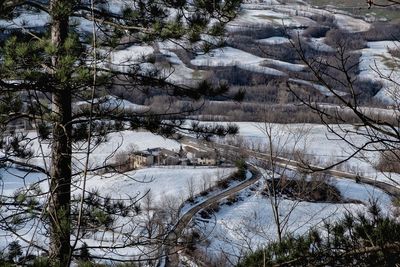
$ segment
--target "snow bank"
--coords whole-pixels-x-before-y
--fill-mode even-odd
[[[326,44],[325,43],[325,37],[320,37],[322,38],[310,38],[309,45],[310,43],[311,47],[318,51],[325,52],[335,52],[335,49],[332,47]]]
[[[361,19],[355,18],[348,15],[342,14],[333,14],[335,18],[335,21],[339,28],[346,30],[350,32],[364,32],[369,30],[371,26],[369,23]]]
[[[322,85],[308,81],[298,79],[294,79],[290,78],[289,81],[292,82],[308,86],[317,90],[322,94],[326,96],[333,96],[334,94],[326,87]],[[335,90],[335,93],[342,96],[347,94],[347,93]]]

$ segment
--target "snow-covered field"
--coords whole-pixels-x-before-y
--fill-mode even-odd
[[[49,23],[50,21],[50,16],[46,14],[48,13],[42,12],[24,12],[24,13],[10,21],[0,19],[0,27],[2,27],[10,29],[17,29],[25,27],[42,27]]]
[[[110,95],[107,96],[93,99],[93,103],[94,107],[98,106],[103,109],[111,111],[122,110],[132,111],[140,113],[144,113],[149,111],[150,107],[142,105],[135,104],[131,102],[124,99],[118,98],[114,96]],[[92,100],[89,100],[85,101],[78,101],[73,103],[73,110],[79,111],[79,109],[86,108],[90,107],[91,101]]]
[[[325,43],[325,37],[320,37],[322,38],[310,38],[310,42],[309,43],[315,50],[325,52],[335,52],[335,50],[334,48],[330,46]]]
[[[238,17],[227,25],[231,31],[248,27],[258,27],[262,25],[284,26],[289,32],[294,28],[301,32],[300,28],[318,26],[315,16],[323,16],[332,17],[335,24],[341,29],[351,32],[364,32],[370,29],[371,24],[362,19],[353,17],[343,11],[333,9],[327,10],[313,7],[302,1],[296,2],[283,2],[274,0],[262,1],[250,1],[243,2],[241,11]],[[166,40],[153,45],[133,45],[120,50],[111,51],[108,56],[108,63],[101,65],[127,70],[133,64],[140,67],[142,72],[159,70],[161,76],[172,82],[180,84],[190,84],[208,76],[206,71],[194,70],[184,64],[173,51],[189,45],[187,43],[174,40]],[[196,66],[236,66],[249,71],[276,76],[287,76],[287,72],[296,72],[304,70],[304,66],[300,64],[294,64],[278,60],[263,58],[229,47],[213,50],[208,54],[198,56],[190,62]],[[361,78],[378,77],[369,66],[374,66],[376,61],[378,66],[386,75],[390,69],[386,65],[394,62],[388,54],[386,47],[391,45],[388,41],[368,43],[369,48],[362,50],[362,61],[360,66]],[[0,26],[11,28],[30,27],[40,27],[49,23],[49,16],[42,12],[37,13],[27,12],[10,22],[0,19]],[[158,51],[166,57],[170,64],[169,66],[146,63],[144,59]],[[324,43],[324,38],[310,38],[309,44],[317,50],[324,52],[334,52],[333,48]],[[257,40],[258,42],[273,45],[287,44],[288,38],[281,36],[273,36],[273,37]],[[82,31],[91,31],[92,27],[91,22],[82,18],[73,18],[72,23],[77,23]],[[113,12],[120,12],[124,5],[124,1],[114,0],[103,6]],[[392,93],[390,89],[384,88],[376,97],[387,100]],[[323,94],[327,95],[321,90]]]
[[[180,143],[175,140],[166,138],[144,131],[131,131],[127,130],[108,134],[104,142],[96,146],[91,149],[92,152],[89,157],[89,167],[94,168],[102,166],[106,164],[114,163],[114,157],[118,152],[139,151],[159,147],[175,151],[179,151],[180,147]],[[32,139],[29,146],[35,156],[27,162],[40,165],[41,167],[45,167],[45,160],[47,164],[49,163],[50,147],[47,142],[39,143],[36,138],[37,136],[36,132],[29,132],[28,137]],[[73,155],[73,163],[75,169],[81,169],[84,167],[86,156],[86,143],[82,144],[75,144],[75,152]]]
[[[325,125],[313,124],[268,124],[248,122],[236,122],[240,129],[239,134],[250,147],[256,147],[267,148],[268,139],[265,132],[268,126],[273,134],[272,141],[275,146],[275,150],[279,152],[292,152],[297,150],[302,151],[307,157],[312,158],[316,165],[328,165],[349,158],[356,150],[335,134],[329,131]],[[378,172],[374,167],[380,158],[378,152],[363,152],[349,159],[341,168],[352,173],[357,173],[375,179],[400,186],[400,176],[396,174],[391,174]],[[348,141],[359,145],[367,141],[364,137],[347,131],[355,131],[352,125],[342,125],[340,126],[331,126],[341,135],[345,134]]]
[[[212,168],[172,166],[148,168],[122,174],[89,175],[87,183],[87,189],[98,189],[102,194],[124,199],[131,197],[140,196],[149,191],[149,195],[155,206],[173,198],[175,202],[181,202],[189,197],[189,187],[193,187],[195,193],[200,192],[204,182],[211,184],[235,171],[235,168]],[[246,195],[249,191],[241,193],[243,200],[231,206],[224,206],[216,215],[216,226],[210,223],[205,226],[215,229],[211,233],[209,251],[223,251],[229,253],[240,253],[239,248],[247,245],[250,249],[255,249],[264,242],[276,238],[271,208],[267,199],[258,194]],[[265,126],[270,126],[273,134],[273,142],[276,147],[288,151],[303,150],[306,155],[314,157],[321,163],[327,163],[342,159],[354,152],[347,144],[339,140],[322,125],[302,125],[298,124],[286,125],[275,124],[270,125],[248,122],[237,122],[240,129],[239,135],[247,142],[255,145],[266,146],[267,140],[265,132]],[[364,205],[358,204],[339,204],[296,202],[289,200],[282,200],[281,207],[285,211],[296,205],[288,223],[287,230],[299,234],[329,218],[335,219],[343,215],[347,211],[353,212],[366,209]],[[93,163],[102,161],[120,145],[122,150],[135,146],[139,149],[162,147],[179,150],[180,143],[145,132],[124,131],[110,135],[108,142],[99,146],[91,156]],[[383,211],[388,213],[391,209],[391,201],[389,196],[374,187],[355,183],[349,180],[332,178],[332,182],[340,191],[345,198],[362,201],[366,205],[371,198],[377,198]],[[29,174],[15,169],[2,169],[3,194],[10,195],[17,189],[44,177],[34,173]],[[350,160],[348,164],[352,171],[359,171],[368,176],[372,177],[379,176],[370,163],[358,157]],[[372,161],[377,158],[371,153],[365,157]],[[352,136],[354,142],[362,142],[359,136]],[[20,177],[27,176],[26,183]],[[352,126],[342,126],[345,129]],[[88,243],[95,242],[89,239]]]
[[[189,190],[193,190],[194,195],[200,193],[205,182],[209,186],[214,185],[217,181],[227,177],[235,171],[235,168],[224,168],[193,166],[165,166],[163,167],[157,167],[147,168],[121,174],[108,174],[101,176],[92,176],[88,178],[87,184],[88,188],[97,189],[103,194],[123,199],[129,196],[142,196],[148,192],[150,197],[153,201],[153,205],[158,206],[167,198],[172,198],[181,203],[185,200],[189,198]]]
[[[328,96],[332,96],[333,94],[329,89],[322,85],[308,81],[298,79],[294,79],[290,78],[288,81],[299,84],[309,86],[309,87],[319,91],[322,95]],[[342,96],[347,94],[347,93],[335,90],[335,93]]]
[[[224,178],[234,172],[236,168],[196,167],[170,166],[137,170],[123,174],[89,175],[87,180],[86,191],[98,190],[103,198],[108,196],[113,199],[130,200],[128,199],[139,200],[138,204],[144,209],[148,208],[165,210],[169,202],[177,207],[188,198],[190,189],[195,194],[200,192],[205,184],[212,186],[217,181]],[[135,221],[129,222],[120,217],[115,225],[120,228],[121,232],[111,233],[100,231],[92,235],[86,235],[84,239],[79,242],[80,247],[83,241],[90,245],[116,246],[123,243],[123,233],[140,234],[149,219],[144,215],[139,214],[135,217]],[[20,189],[29,187],[32,183],[36,183],[42,180],[41,186],[45,193],[48,187],[44,175],[34,173],[30,173],[12,168],[0,169],[1,176],[0,181],[3,196],[11,196]],[[18,232],[26,240],[39,244],[48,243],[44,235],[44,229],[40,222],[31,221],[24,225]],[[118,258],[131,259],[136,256],[140,256],[147,247],[139,246],[133,247],[114,250],[104,250],[96,249],[91,251],[92,255],[103,256],[112,256]],[[15,240],[15,236],[9,232],[0,229],[0,250],[4,249],[11,241]],[[79,198],[81,190],[74,190],[73,194]],[[35,254],[40,253],[32,246],[30,252]],[[82,180],[77,180],[75,186],[82,186]],[[19,243],[26,248],[25,242]],[[150,204],[146,207],[145,202]],[[6,216],[8,212],[1,215]]]
[[[244,5],[244,8],[241,14],[233,21],[228,24],[228,28],[232,29],[249,26],[250,25],[284,25],[287,27],[300,27],[316,25],[316,22],[306,17],[298,16],[294,16],[290,14],[283,12],[277,11],[274,9],[277,5],[273,5],[272,8],[266,5],[255,6],[253,5],[248,6]]]
[[[118,50],[111,53],[111,56],[110,54],[112,64],[113,64],[119,67],[122,66],[128,66],[131,64],[137,63],[143,61],[144,58],[154,52],[154,49],[150,46],[142,46],[134,45],[129,47],[122,50]]]
[[[290,43],[290,40],[288,38],[279,36],[273,36],[275,37],[271,37],[257,40],[257,42],[264,43],[270,45],[275,45],[286,44]]]
[[[28,187],[33,184],[38,184],[46,178],[43,174],[34,172],[28,172],[14,168],[0,168],[0,196],[10,196],[19,189]]]
[[[205,219],[197,216],[196,224],[208,237],[208,243],[203,249],[217,257],[223,254],[234,262],[245,255],[248,251],[254,251],[269,242],[277,239],[277,229],[270,200],[261,194],[260,187],[256,191],[247,189],[239,194],[239,201],[231,205],[223,204],[218,212],[214,213],[211,219]],[[266,132],[272,133],[272,142],[275,150],[281,157],[286,152],[303,151],[306,157],[313,157],[318,164],[328,164],[344,159],[355,151],[345,142],[340,140],[323,125],[305,124],[293,124],[289,125],[275,124],[267,124],[247,122],[236,122],[239,127],[239,142],[255,147],[264,148],[268,147],[268,138]],[[283,198],[279,199],[280,218],[284,219],[289,214],[287,223],[284,228],[284,233],[301,234],[312,228],[320,228],[325,221],[334,221],[340,218],[346,213],[356,214],[358,212],[365,213],[369,204],[376,201],[384,215],[391,215],[393,211],[392,198],[387,193],[373,186],[357,183],[353,180],[330,177],[329,183],[337,188],[345,200],[355,203],[315,203],[303,201],[296,201]],[[377,172],[373,167],[373,163],[377,160],[376,154],[371,152],[351,159],[346,164],[345,170],[354,173],[358,173],[390,183],[388,179],[382,174]],[[354,134],[349,134],[348,138],[359,145],[365,139]],[[343,131],[349,130],[353,126],[346,125],[342,126]],[[391,176],[395,180],[400,181],[399,176]],[[334,130],[340,130],[337,126]]]

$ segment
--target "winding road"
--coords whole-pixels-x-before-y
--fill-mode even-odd
[[[174,255],[179,251],[171,251],[172,246],[169,245],[176,241],[181,235],[183,231],[197,213],[215,203],[217,203],[223,199],[233,195],[250,186],[257,182],[262,176],[260,172],[254,167],[250,167],[250,169],[252,176],[244,181],[215,195],[214,195],[199,203],[190,208],[187,212],[182,215],[174,226],[169,232],[166,236],[164,240],[164,251],[163,255],[166,255],[164,266],[170,266],[168,255]]]

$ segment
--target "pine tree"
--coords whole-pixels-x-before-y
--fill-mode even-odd
[[[85,262],[89,261],[90,259],[90,253],[88,249],[88,247],[86,243],[83,243],[82,247],[80,249],[80,259]]]
[[[372,203],[368,214],[360,213],[356,214],[346,213],[343,218],[335,222],[330,223],[326,222],[320,230],[312,229],[308,232],[304,234],[295,236],[291,235],[285,236],[281,242],[272,242],[266,245],[264,249],[248,254],[237,266],[308,266],[395,266],[399,264],[400,260],[399,254],[400,246],[399,241],[400,229],[400,225],[396,218],[383,216],[377,209],[376,204]]]
[[[98,0],[60,0],[40,1],[8,0],[0,2],[0,17],[10,22],[27,12],[39,14],[48,19],[48,23],[35,27],[22,25],[17,29],[11,26],[3,28],[0,53],[0,123],[3,130],[0,144],[4,155],[1,159],[1,163],[12,164],[44,173],[49,179],[49,202],[34,201],[33,193],[17,203],[7,206],[7,212],[25,210],[30,200],[30,216],[11,214],[3,217],[1,223],[19,225],[34,217],[40,219],[49,230],[50,244],[48,249],[50,261],[53,266],[68,266],[75,246],[71,244],[73,233],[79,240],[79,229],[82,225],[82,210],[71,210],[71,191],[72,179],[84,179],[90,170],[87,159],[93,147],[105,139],[108,133],[122,130],[143,128],[160,135],[171,136],[179,130],[195,132],[202,136],[234,134],[238,129],[233,126],[204,126],[197,123],[187,124],[184,117],[201,107],[204,99],[222,95],[229,98],[228,87],[223,84],[218,85],[202,82],[196,87],[174,84],[156,68],[148,66],[149,59],[139,59],[120,65],[111,64],[107,58],[120,46],[151,44],[157,41],[171,40],[191,49],[209,50],[215,42],[208,42],[207,38],[220,38],[224,32],[224,25],[235,17],[240,4],[239,0],[190,1],[170,0],[155,1],[149,0],[110,1]],[[171,101],[180,100],[186,104],[180,108],[143,111],[132,110],[109,104],[108,92],[117,87],[127,95],[140,91],[143,95],[162,94],[170,97]],[[51,146],[50,165],[40,166],[32,163],[29,148],[33,138],[12,128],[21,121],[37,130],[39,142],[48,141]],[[83,160],[81,171],[75,170],[73,164],[74,156],[77,150],[88,155]],[[77,109],[73,102],[83,101],[87,104]],[[85,31],[84,26],[89,24],[93,32]],[[238,100],[243,96],[240,92],[232,98]],[[18,229],[12,225],[12,232],[17,235]],[[85,144],[77,148],[77,141]]]
[[[22,250],[21,246],[18,241],[13,241],[9,244],[8,253],[8,258],[10,262],[14,262],[18,259],[16,258],[22,255]]]

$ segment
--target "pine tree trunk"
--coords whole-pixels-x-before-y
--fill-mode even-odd
[[[67,85],[57,84],[52,96],[52,116],[54,120],[53,129],[53,137],[51,161],[51,181],[50,186],[51,196],[49,206],[50,228],[50,247],[49,252],[50,264],[53,266],[67,266],[71,248],[70,242],[71,228],[71,217],[70,213],[71,209],[71,158],[72,154],[71,137],[71,93]],[[68,34],[68,24],[69,16],[64,12],[60,12],[60,6],[67,4],[67,0],[52,0],[50,4],[52,20],[51,31],[51,42],[58,50],[64,43]],[[59,68],[61,52],[57,52],[52,58],[52,67],[56,70]]]

